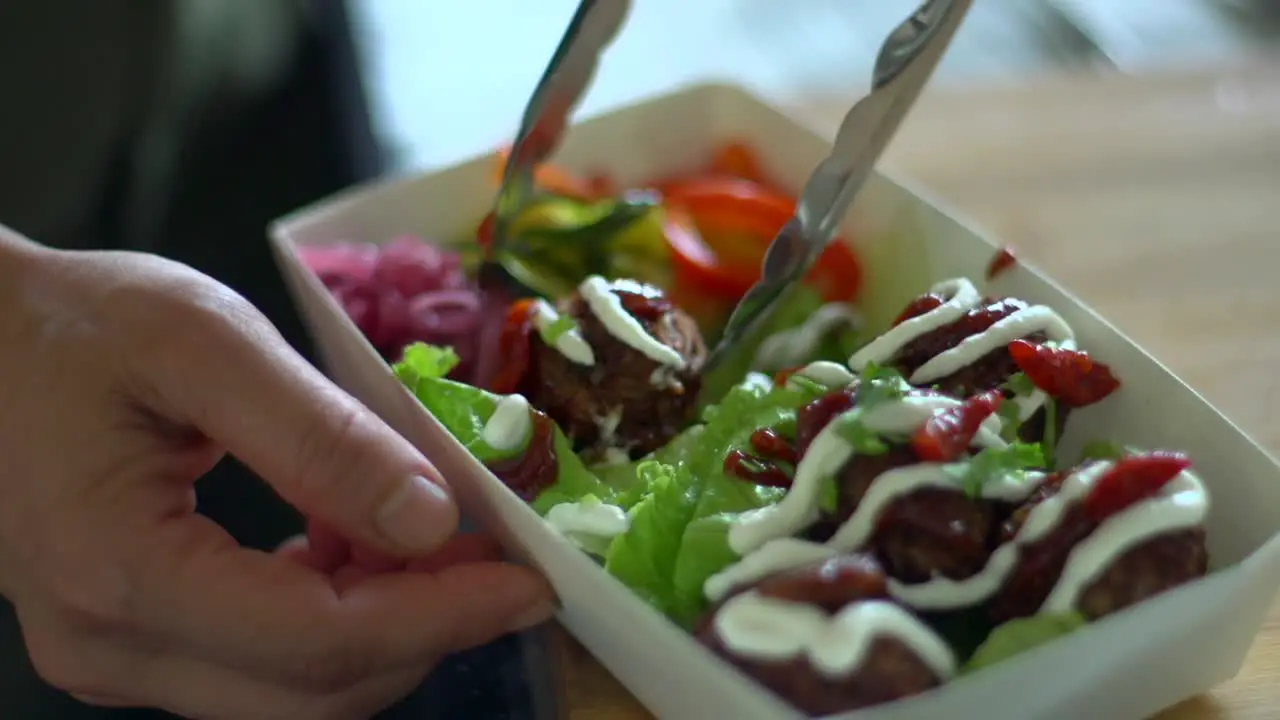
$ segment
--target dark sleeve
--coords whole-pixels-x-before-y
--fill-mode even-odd
[[[170,13],[165,0],[58,0],[54,2],[0,2],[0,164],[0,221],[44,242],[72,247],[97,245],[91,226],[107,200],[113,167],[118,167],[130,133],[137,127],[158,77]]]

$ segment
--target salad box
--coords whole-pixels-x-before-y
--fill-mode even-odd
[[[1076,340],[1123,377],[1124,390],[1103,404],[1074,411],[1058,452],[1079,452],[1086,441],[1100,436],[1129,446],[1178,448],[1189,453],[1213,498],[1206,521],[1210,574],[994,666],[915,696],[838,717],[897,718],[1135,718],[1147,716],[1235,675],[1280,588],[1280,465],[1205,400],[1071,294],[1030,266],[1021,265],[989,281],[992,292],[1049,305],[1074,329]],[[485,155],[439,171],[354,188],[276,221],[269,232],[278,260],[331,377],[423,450],[448,479],[467,515],[500,538],[511,553],[543,570],[563,603],[558,620],[659,718],[796,718],[796,710],[703,647],[692,636],[652,608],[547,523],[467,451],[409,392],[301,259],[298,247],[356,240],[377,242],[409,233],[436,239],[464,235],[489,208],[494,197],[493,156]],[[575,124],[556,159],[557,166],[589,172],[605,168],[622,183],[682,172],[704,151],[728,137],[746,139],[781,185],[796,192],[830,145],[827,140],[739,88],[712,84],[691,86]],[[859,310],[870,326],[886,329],[900,309],[934,283],[952,277],[981,278],[998,247],[931,198],[884,175],[871,177],[841,228],[865,264]]]

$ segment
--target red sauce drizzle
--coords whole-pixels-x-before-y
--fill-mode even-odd
[[[939,307],[945,303],[945,299],[936,294],[926,294],[915,299],[907,306],[894,322],[893,325],[896,326],[908,320],[925,314]]]
[[[652,296],[624,291],[615,291],[621,302],[622,307],[635,318],[645,321],[656,322],[673,310],[673,304],[664,296]]]
[[[498,354],[501,359],[489,388],[497,394],[509,394],[517,392],[529,369],[531,354],[531,338],[534,301],[529,299],[522,299],[511,304],[499,341]]]
[[[771,428],[763,428],[754,432],[750,439],[751,446],[762,457],[788,463],[794,465],[799,461],[799,455],[793,444],[775,429]]]
[[[1017,265],[1017,259],[1011,247],[1005,245],[993,256],[988,265],[986,271],[986,280],[992,280],[1001,274],[1009,270]]]
[[[724,464],[725,473],[755,484],[765,486],[786,488],[791,486],[792,479],[786,472],[775,463],[764,460],[739,449],[734,449],[726,456]]]
[[[793,478],[778,463],[786,463],[793,466],[798,462],[799,454],[793,444],[774,428],[762,428],[755,431],[750,438],[750,444],[754,454],[738,449],[731,451],[725,458],[724,471],[728,474],[759,485],[774,487],[790,487]]]
[[[837,416],[851,409],[855,403],[856,389],[844,388],[820,397],[801,408],[797,416],[797,435],[795,444],[798,454],[802,455],[820,432]]]
[[[524,453],[519,456],[490,463],[487,468],[524,501],[531,502],[544,490],[556,482],[558,474],[558,459],[555,448],[555,426],[548,416],[540,412],[532,412],[533,430],[531,439]]]

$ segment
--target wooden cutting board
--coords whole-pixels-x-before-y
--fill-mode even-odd
[[[1275,417],[1280,391],[1280,233],[1280,61],[1273,56],[1225,68],[1148,75],[1065,77],[1019,88],[934,92],[924,97],[887,154],[884,166],[929,188],[1058,279],[1156,355],[1272,451],[1280,451],[1280,420]],[[1238,678],[1160,715],[1160,720],[1280,719],[1280,609],[1277,605]],[[572,720],[636,720],[652,717],[574,641],[564,637],[565,697]],[[793,105],[796,114],[831,132],[850,99],[806,97]]]

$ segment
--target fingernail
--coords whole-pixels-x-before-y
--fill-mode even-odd
[[[542,601],[530,607],[514,616],[510,624],[510,632],[520,632],[537,626],[547,621],[553,616],[556,609],[555,605],[548,601]]]
[[[441,509],[452,504],[452,498],[442,487],[421,476],[415,476],[388,500],[378,512],[377,521],[379,529],[390,541],[407,549],[416,550],[433,550],[445,536],[453,531],[440,526]]]

